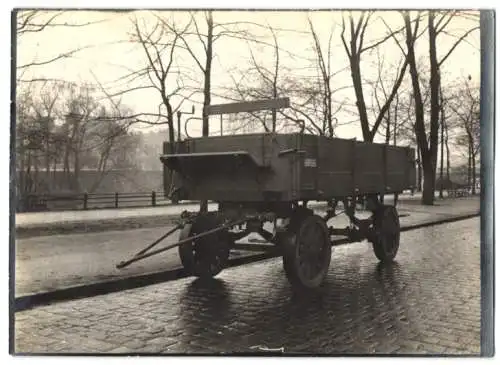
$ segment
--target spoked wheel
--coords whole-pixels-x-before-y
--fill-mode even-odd
[[[319,287],[322,283],[328,271],[331,258],[331,246],[328,229],[323,219],[316,215],[311,215],[299,220],[286,235],[284,245],[283,263],[285,272],[289,281],[295,288],[302,289],[313,289]]]
[[[232,242],[227,231],[224,230],[195,239],[179,246],[179,253],[181,261],[185,269],[192,275],[205,279],[211,278],[217,275],[226,267]],[[180,235],[180,240],[200,234],[218,227],[224,222],[213,214],[205,214],[197,217],[193,223],[185,226]]]
[[[396,208],[393,206],[383,206],[376,212],[374,217],[375,239],[372,243],[373,249],[376,256],[381,262],[388,262],[393,261],[399,249],[400,235],[400,223],[398,214]]]

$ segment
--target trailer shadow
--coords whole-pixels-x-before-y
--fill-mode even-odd
[[[265,284],[261,291],[239,292],[236,287],[242,283],[214,279],[210,281],[195,280],[188,285],[181,299],[180,317],[186,341],[191,345],[227,352],[256,352],[272,349],[287,352],[344,354],[358,348],[359,353],[364,353],[382,339],[396,336],[407,329],[409,313],[406,300],[405,270],[398,262],[389,264],[374,264],[371,270],[365,270],[357,274],[349,272],[347,266],[342,266],[342,273],[337,269],[331,270],[327,281],[319,290],[312,292],[302,292],[291,289],[284,275],[280,276],[280,270],[275,266],[269,274],[274,276],[274,289],[266,291]]]
[[[196,278],[187,287],[182,296],[181,301],[181,307],[186,311],[194,316],[199,314],[205,317],[216,318],[223,318],[228,309],[230,298],[230,291],[226,284],[223,280],[215,278],[207,280]]]

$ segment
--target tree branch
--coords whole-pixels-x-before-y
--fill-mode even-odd
[[[444,62],[451,54],[455,48],[459,45],[459,43],[471,33],[474,31],[479,29],[479,26],[472,28],[461,36],[454,44],[442,59],[442,60],[438,62],[438,66],[441,66]]]

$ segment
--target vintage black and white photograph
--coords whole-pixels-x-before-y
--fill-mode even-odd
[[[491,320],[483,314],[492,308],[493,181],[494,11],[458,9],[316,9],[248,10],[240,9],[23,9],[12,10],[11,221],[11,355],[309,355],[492,356]]]

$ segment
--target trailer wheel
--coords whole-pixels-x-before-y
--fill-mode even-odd
[[[393,206],[382,206],[375,214],[374,219],[375,237],[376,237],[372,244],[373,249],[376,256],[381,262],[388,262],[393,261],[399,249],[400,237],[400,223],[398,214],[396,208]]]
[[[208,279],[213,277],[220,273],[226,266],[228,261],[230,249],[232,243],[229,235],[227,231],[219,231],[219,232],[195,239],[179,246],[179,255],[184,268],[191,274],[204,279]],[[223,223],[216,215],[210,213],[197,217],[192,224],[186,225],[180,234],[180,240],[199,234],[218,227]]]
[[[329,268],[331,257],[331,246],[329,234],[326,224],[322,218],[316,215],[311,215],[296,220],[283,239],[283,265],[287,278],[294,288],[301,289],[314,289],[320,286],[327,274]]]

